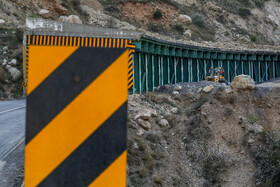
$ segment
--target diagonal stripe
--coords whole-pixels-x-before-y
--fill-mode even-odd
[[[96,79],[77,97],[62,111],[34,138],[26,145],[25,152],[25,180],[27,186],[36,186],[47,176],[66,158],[89,136],[115,112],[127,99],[127,68],[128,52],[126,51]],[[91,64],[91,63],[80,65],[83,69],[79,70],[76,66],[72,66],[72,72],[83,72],[87,78],[91,73],[96,74],[96,69],[103,68],[104,65],[96,67],[97,64],[108,64],[105,59],[126,49],[114,49],[82,48],[81,52],[86,53],[79,53],[78,58],[82,55],[85,60],[88,58],[92,61],[98,59],[103,52],[109,53],[112,55],[103,55],[103,57]],[[77,86],[72,84],[67,94],[56,94],[57,98],[52,102],[47,102],[46,97],[44,103],[39,101],[43,99],[37,96],[32,102],[28,95],[28,104],[39,102],[40,110],[43,115],[29,111],[27,114],[37,117],[41,118],[45,115],[53,111],[45,111],[49,107],[49,103],[62,104],[58,101],[64,100],[64,97],[76,90]],[[85,54],[93,54],[96,58],[92,58]],[[39,119],[36,123],[32,123],[34,127],[40,121]],[[47,88],[52,89],[54,83]],[[89,101],[95,101],[91,105]],[[27,126],[32,122],[29,120]],[[86,79],[82,76],[81,80]],[[63,81],[59,78],[58,82]],[[60,86],[66,84],[58,84]],[[99,55],[96,56],[96,51]],[[80,58],[78,62],[81,63]],[[41,158],[39,159],[32,159],[34,158]],[[61,88],[55,88],[59,90]],[[56,107],[56,105],[51,107]]]
[[[74,52],[79,48],[75,47],[64,47],[44,46],[30,46],[29,52],[33,54],[29,56],[29,63],[30,67],[29,72],[28,88],[27,90],[29,95],[46,77],[47,77],[63,62]]]
[[[129,79],[128,83],[129,82],[133,81],[133,76]]]
[[[105,55],[109,52],[105,49],[89,48],[79,48],[46,79],[28,96],[27,101],[28,105],[27,110],[27,125],[26,144],[38,133],[60,112],[79,94],[117,58],[121,55],[124,49],[112,50],[109,55]],[[29,69],[30,82],[36,78],[31,76],[32,71]],[[75,82],[75,77],[81,80],[79,83]],[[40,71],[40,69],[33,69],[33,75],[35,71]],[[84,60],[81,60],[82,56]],[[35,124],[37,125],[30,125]]]
[[[134,88],[131,88],[133,85],[133,82],[130,82],[132,83],[128,86],[129,90],[130,88],[133,89]]]
[[[118,168],[108,168],[126,149],[126,116],[127,104],[125,103],[103,124],[92,134],[68,157],[48,176],[37,186],[44,186],[48,187],[55,186],[87,186],[103,172],[107,168],[116,171],[115,176],[110,176],[107,180],[111,177],[116,180],[125,180],[126,166],[125,158],[121,157],[121,163],[117,163]],[[115,184],[112,186],[120,186]]]
[[[126,151],[118,158],[95,180],[89,185],[89,187],[102,186],[108,187],[115,186],[126,186],[126,163],[127,153]]]

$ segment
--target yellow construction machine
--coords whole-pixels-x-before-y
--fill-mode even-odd
[[[222,67],[218,67],[214,68],[212,66],[209,70],[210,76],[208,76],[206,77],[206,81],[210,81],[220,83],[226,83],[224,76],[224,69]]]

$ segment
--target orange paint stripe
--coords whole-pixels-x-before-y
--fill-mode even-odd
[[[90,38],[89,41],[89,47],[92,47],[92,38]]]
[[[51,37],[51,45],[53,45],[53,41],[54,37],[52,35]]]
[[[61,37],[59,36],[58,42],[58,46],[62,45],[61,44]]]
[[[70,155],[75,150],[121,106],[127,101],[127,62],[128,52],[126,51],[114,62],[97,78],[62,111],[38,134],[25,146],[25,186],[36,186]],[[89,100],[95,101],[94,105],[88,105]],[[95,111],[90,113],[84,111]]]
[[[65,46],[65,37],[63,35],[62,40],[62,46]]]
[[[99,47],[99,40],[101,39],[97,38],[97,47]]]
[[[78,44],[76,45],[80,46],[80,37],[78,37]]]
[[[104,39],[105,38],[101,38],[101,49],[103,47]]]
[[[73,46],[74,46],[72,43],[72,37],[70,37],[70,44],[68,45]]]
[[[115,44],[116,40],[114,37],[113,42],[113,48],[115,48]]]
[[[31,56],[30,54],[29,61],[30,66],[29,69],[29,73],[30,77],[28,81],[28,90],[27,94],[31,93],[42,81],[46,78],[62,63],[74,52],[79,48],[75,47],[69,47],[47,46],[33,46],[29,49]]]
[[[31,36],[28,36],[28,45],[30,45],[30,40]]]
[[[84,45],[84,37],[82,37],[81,46],[82,48]]]
[[[55,36],[55,42],[54,44],[56,47],[57,43],[57,36]]]
[[[93,47],[97,46],[96,45],[96,38],[94,38],[93,43]]]
[[[66,37],[66,46],[68,46],[69,38],[70,37]]]
[[[42,37],[44,38],[43,46],[44,45],[46,45],[46,38],[47,36]]]
[[[88,45],[88,38],[86,38],[85,41],[85,47],[89,46]]]
[[[73,46],[76,46],[76,37],[74,37],[74,42]]]
[[[100,186],[107,187],[114,187],[112,186],[119,187],[123,186],[122,187],[126,186],[126,169],[127,155],[127,151],[124,151],[110,166],[93,181],[88,187],[102,187]]]
[[[47,39],[47,45],[51,45],[49,44],[50,40],[50,36],[48,36]]]
[[[131,71],[128,76],[129,78],[133,73],[133,71]]]
[[[117,39],[117,48],[119,48],[120,40],[121,39]]]
[[[129,88],[133,89],[133,83],[131,83],[130,85],[129,83],[128,89],[131,89]]]
[[[111,48],[111,41],[112,39],[110,37],[109,42],[109,48]]]
[[[123,48],[123,39],[121,39],[121,48]]]
[[[39,36],[37,34],[36,41],[36,45],[40,44],[39,43]]]

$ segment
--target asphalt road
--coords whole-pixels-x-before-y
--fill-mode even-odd
[[[1,101],[0,104],[0,187],[11,186],[20,186],[22,182],[23,177],[24,155],[24,147],[25,125],[25,118],[26,100],[17,100],[13,101]]]

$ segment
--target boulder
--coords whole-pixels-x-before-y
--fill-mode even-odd
[[[176,108],[172,108],[171,111],[173,114],[177,114],[178,113],[178,109]]]
[[[135,120],[138,119],[149,120],[151,117],[152,116],[150,111],[139,111],[134,118]]]
[[[0,20],[0,24],[4,24],[5,22],[5,20],[1,19]]]
[[[180,95],[178,91],[174,91],[173,90],[172,95]]]
[[[148,121],[140,119],[138,119],[137,122],[137,124],[143,128],[143,129],[147,131],[151,129],[151,125]]]
[[[22,74],[17,68],[13,67],[11,67],[7,65],[6,67],[10,73],[12,77],[13,82],[14,81],[17,81],[22,75]]]
[[[82,24],[82,22],[80,18],[78,17],[80,16],[74,15],[69,15],[71,16],[66,17],[68,16],[60,16],[58,20],[58,21],[65,22],[73,23]]]
[[[190,16],[186,15],[180,14],[178,18],[183,24],[191,24],[192,22],[192,20]]]
[[[12,65],[17,65],[17,61],[18,60],[14,59],[10,61],[12,62],[8,63]]]
[[[165,119],[161,119],[158,123],[158,125],[162,127],[166,127],[169,126],[169,122]]]
[[[6,47],[3,47],[3,51],[7,51],[8,50],[8,46],[4,46]]]
[[[174,91],[180,91],[182,88],[182,86],[178,85],[176,85],[173,90]]]
[[[254,89],[255,87],[255,83],[249,75],[238,75],[240,76],[236,76],[233,81],[232,80],[231,87],[234,89]]]
[[[203,92],[207,93],[211,92],[214,88],[213,85],[209,85],[211,86],[207,86],[202,89]]]

